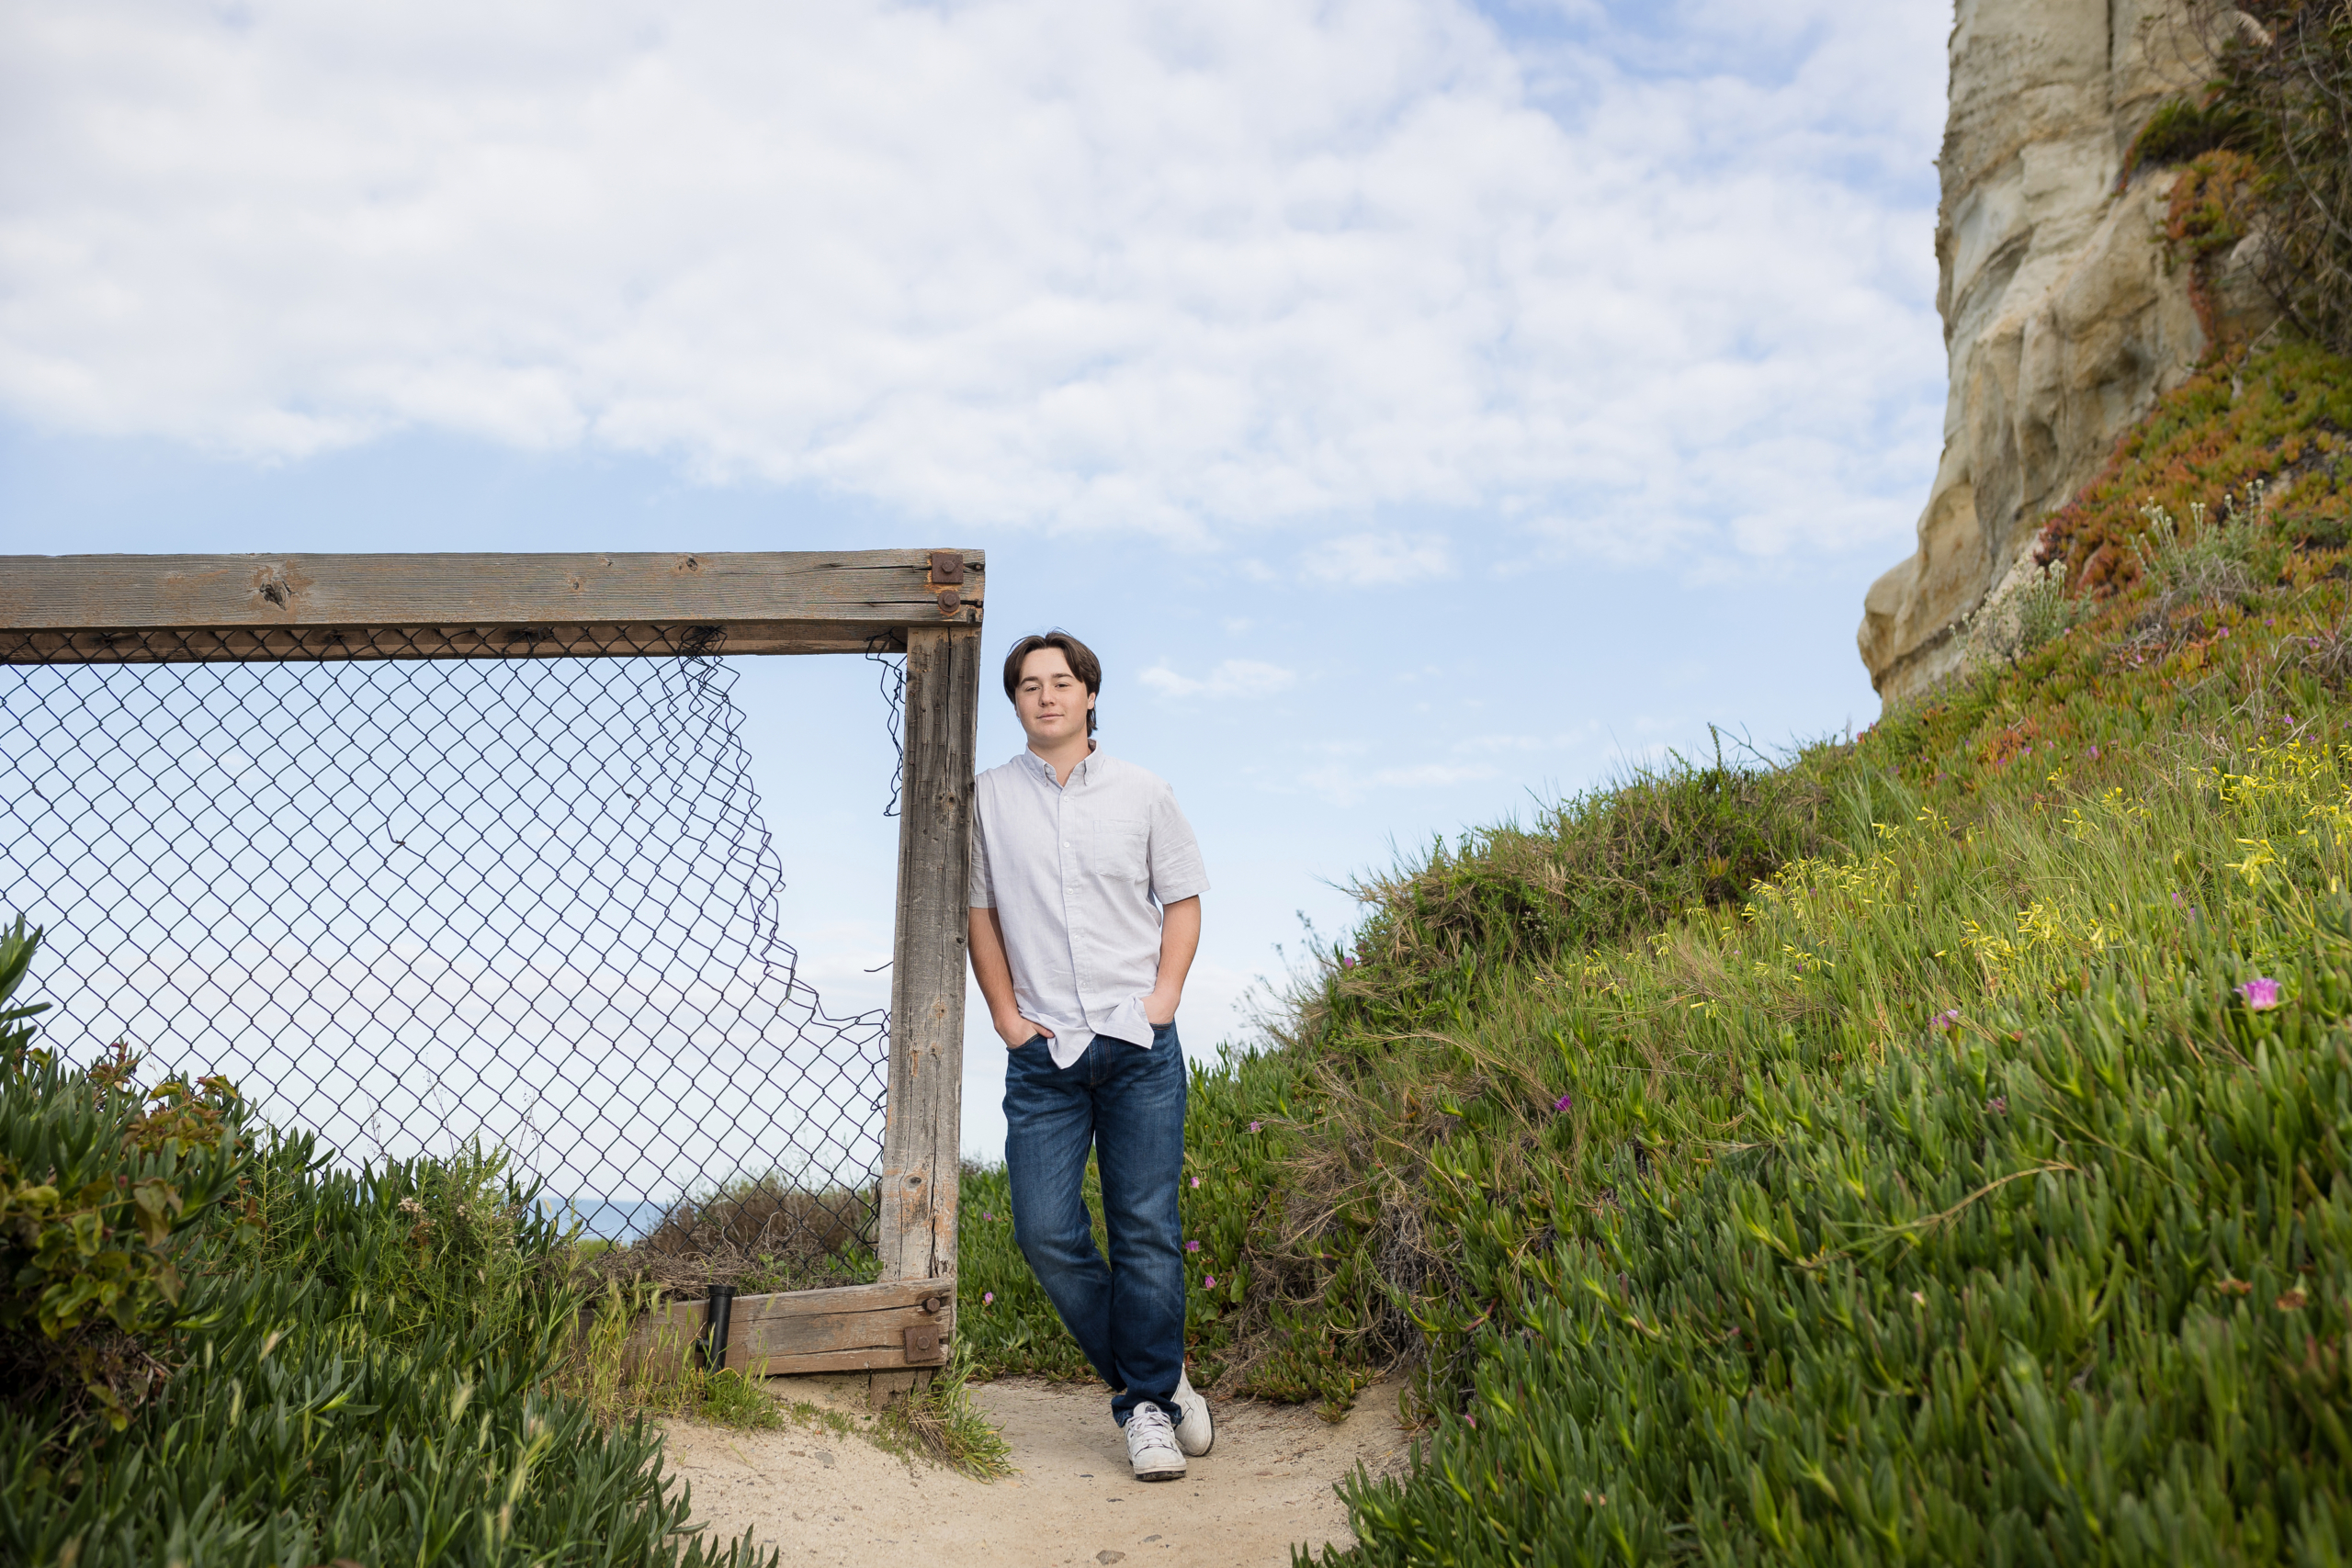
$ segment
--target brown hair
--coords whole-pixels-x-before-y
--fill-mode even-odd
[[[1008,700],[1014,700],[1023,661],[1031,654],[1048,648],[1061,650],[1072,674],[1083,683],[1091,696],[1099,696],[1101,671],[1099,660],[1087,646],[1067,632],[1058,629],[1044,634],[1033,634],[1019,640],[1008,653],[1003,669],[1003,685]],[[1097,713],[1090,706],[1087,715],[1087,732],[1091,737],[1096,729]]]

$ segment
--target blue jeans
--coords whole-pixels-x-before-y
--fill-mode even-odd
[[[1179,1211],[1187,1073],[1174,1024],[1156,1030],[1150,1050],[1099,1034],[1071,1068],[1056,1069],[1044,1036],[1008,1053],[1004,1109],[1008,1130],[1006,1155],[1016,1243],[1086,1357],[1114,1391],[1113,1414],[1122,1427],[1136,1405],[1148,1399],[1179,1419],[1174,1395],[1183,1368],[1186,1296]],[[1095,1247],[1080,1187],[1091,1146],[1097,1154],[1110,1258],[1107,1264]]]

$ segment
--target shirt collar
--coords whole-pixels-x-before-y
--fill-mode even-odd
[[[1017,755],[1015,761],[1026,766],[1033,775],[1050,783],[1056,782],[1052,766],[1025,747]],[[1103,757],[1098,741],[1091,743],[1090,753],[1072,769],[1069,783],[1075,784],[1088,778],[1093,764]]]

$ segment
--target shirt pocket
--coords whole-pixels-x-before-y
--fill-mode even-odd
[[[1148,882],[1148,824],[1140,819],[1111,818],[1095,821],[1087,832],[1089,871],[1106,879],[1143,886]]]

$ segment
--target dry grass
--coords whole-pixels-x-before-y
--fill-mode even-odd
[[[598,1270],[612,1280],[650,1280],[671,1296],[695,1295],[717,1283],[752,1293],[866,1282],[872,1279],[876,1188],[795,1190],[771,1178],[736,1184],[710,1197],[681,1201],[671,1208],[650,1235],[631,1246],[611,1249],[595,1259]]]

